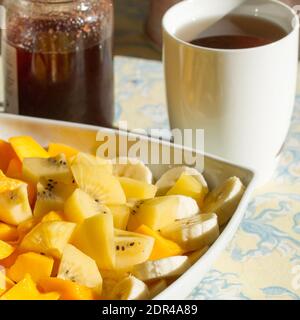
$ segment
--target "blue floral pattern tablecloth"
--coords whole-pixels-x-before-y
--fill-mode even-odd
[[[272,180],[266,185],[256,191],[248,208],[244,219],[238,231],[233,240],[216,262],[211,270],[191,293],[188,299],[300,299],[300,95],[296,99],[295,110],[289,135],[277,169]],[[116,124],[121,120],[127,120],[129,129],[140,128],[169,128],[165,99],[162,64],[159,62],[129,58],[117,57],[115,62],[116,82]]]

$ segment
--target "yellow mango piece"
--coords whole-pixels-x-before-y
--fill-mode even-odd
[[[0,241],[0,260],[3,259],[7,258],[8,257],[14,252],[15,248],[11,245],[10,244],[5,242],[1,240]]]
[[[41,220],[41,222],[46,222],[57,221],[61,221],[65,220],[63,218],[63,214],[58,212],[52,211],[50,212],[44,216],[43,217]]]
[[[54,157],[62,153],[65,154],[66,158],[68,159],[78,154],[79,151],[67,145],[58,143],[50,143],[48,147],[48,153],[50,157]]]
[[[208,187],[204,186],[194,177],[185,173],[183,173],[172,188],[168,191],[166,195],[182,195],[190,197],[197,201],[197,202],[200,207],[203,203],[204,199],[208,192]]]
[[[0,300],[58,300],[60,296],[58,292],[52,292],[44,294],[45,293],[40,293],[37,288],[35,283],[30,276],[31,275],[26,274],[24,278],[18,283],[16,284],[10,289],[0,297]]]
[[[5,292],[15,285],[15,283],[7,277],[5,273],[5,269],[1,269],[0,267],[0,296]]]
[[[48,152],[30,136],[21,136],[17,137],[13,137],[9,139],[9,141],[15,152],[20,160],[23,161],[24,158],[48,158],[49,156]]]
[[[124,230],[126,230],[130,214],[130,208],[126,205],[109,205],[108,207],[110,210],[113,216],[114,228]]]
[[[18,235],[17,228],[14,226],[0,222],[0,240],[7,241],[15,241],[18,239]]]
[[[149,184],[145,182],[125,177],[119,177],[118,179],[123,189],[127,199],[132,199],[141,200],[154,198],[157,191],[157,187],[155,185]]]
[[[41,292],[38,296],[37,299],[34,300],[49,300],[47,301],[54,300],[59,300],[60,298],[60,294],[57,292],[48,292],[50,293],[45,293],[41,294]]]
[[[15,157],[10,161],[6,172],[6,176],[12,178],[22,180],[22,162],[18,159],[20,158]]]
[[[141,225],[135,232],[143,234],[149,236],[153,237],[155,240],[154,246],[151,254],[149,258],[149,260],[156,260],[173,256],[181,255],[183,254],[183,250],[182,249],[179,245],[172,241],[164,238],[157,232],[153,230],[145,225]]]
[[[7,141],[0,140],[0,170],[6,172],[7,169],[10,162],[16,155],[13,149],[10,144],[11,143],[5,142]]]
[[[7,274],[13,281],[18,282],[23,279],[26,274],[30,274],[31,278],[36,282],[41,278],[45,277],[49,277],[51,274],[54,262],[54,259],[37,253],[31,252],[27,252],[29,253],[20,254],[17,258],[14,264],[8,269]]]
[[[42,278],[38,283],[38,287],[44,292],[54,291],[60,293],[60,300],[93,300],[94,298],[92,289],[86,287],[73,282],[68,280],[65,280],[53,277]]]

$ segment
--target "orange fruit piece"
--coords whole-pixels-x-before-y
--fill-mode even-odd
[[[65,155],[67,159],[78,154],[80,152],[77,150],[67,145],[58,143],[50,143],[48,147],[48,153],[50,157],[54,157],[62,153],[65,154]]]
[[[16,156],[16,155],[11,145],[7,142],[3,140],[0,140],[0,170],[6,172],[7,169],[10,161],[12,161],[10,160]]]
[[[13,137],[9,139],[9,143],[10,142],[12,147],[20,160],[23,161],[24,158],[48,158],[49,156],[48,152],[30,136],[20,136],[18,137]]]
[[[148,236],[154,237],[155,241],[149,260],[156,260],[173,256],[182,255],[183,251],[181,247],[176,243],[163,237],[157,232],[145,225],[142,225],[137,229],[134,231]]]
[[[14,157],[14,159],[13,157],[9,163],[6,173],[6,177],[7,176],[11,178],[18,179],[22,179],[22,162],[18,159],[20,158]]]
[[[59,293],[55,292],[45,293],[41,293],[39,292],[35,283],[29,274],[26,274],[24,278],[3,294],[0,298],[0,300],[58,300],[59,298]]]
[[[45,292],[49,292],[54,291],[60,293],[60,300],[94,300],[94,296],[92,290],[84,286],[75,283],[71,281],[52,277],[47,277],[39,280],[38,285],[41,291]]]
[[[12,281],[18,282],[22,280],[26,274],[30,274],[33,280],[33,281],[37,282],[40,278],[49,277],[51,274],[54,262],[54,259],[37,253],[31,252],[27,252],[29,253],[20,254],[17,258],[14,264],[8,269],[7,274]]]
[[[0,222],[0,240],[7,241],[15,241],[18,239],[18,235],[17,228],[14,226],[4,223]]]

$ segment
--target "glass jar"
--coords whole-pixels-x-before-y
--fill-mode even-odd
[[[112,48],[113,24],[113,8],[111,0],[5,0],[6,12],[6,30],[3,43],[6,111],[17,114],[93,124],[105,126],[112,126],[114,113],[113,88],[113,71]]]

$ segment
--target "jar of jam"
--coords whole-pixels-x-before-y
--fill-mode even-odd
[[[93,124],[105,126],[112,126],[114,113],[113,88],[113,71],[112,48],[113,22],[113,8],[111,0],[5,0],[6,12],[6,29],[3,38],[3,45],[5,84],[5,103],[7,112],[24,115]]]

